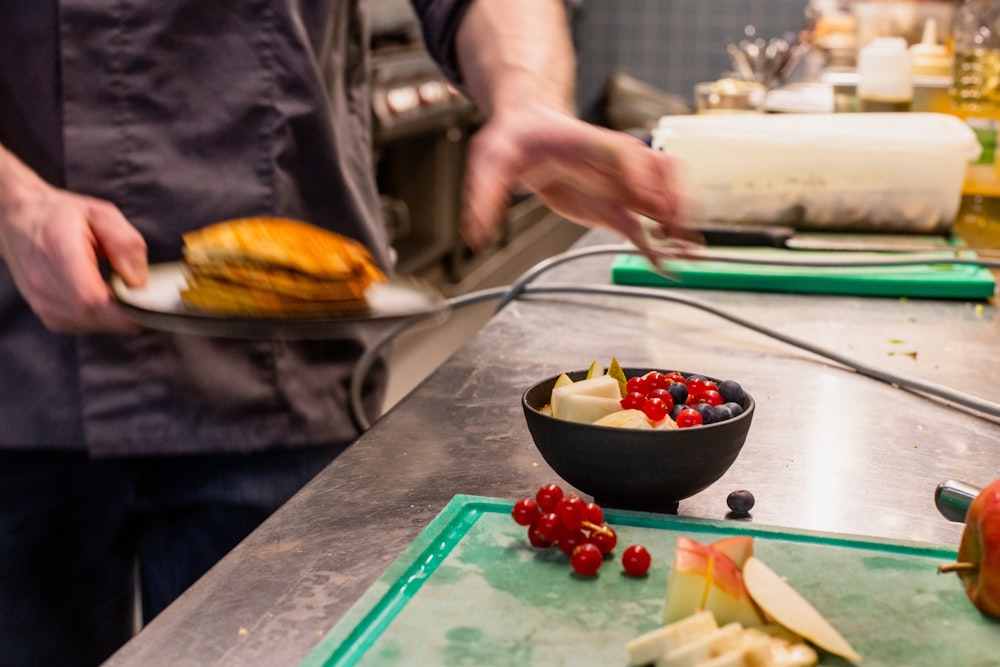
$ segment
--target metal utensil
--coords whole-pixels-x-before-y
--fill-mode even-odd
[[[953,480],[947,480],[942,482],[936,487],[934,497],[936,506],[941,514],[950,521],[964,524],[970,503],[978,494],[980,489],[965,482]]]

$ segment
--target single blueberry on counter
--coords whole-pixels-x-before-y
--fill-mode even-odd
[[[744,517],[748,515],[755,503],[754,495],[749,490],[737,490],[730,493],[727,498],[727,504],[734,516]]]

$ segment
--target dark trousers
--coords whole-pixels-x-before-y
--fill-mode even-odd
[[[100,663],[131,637],[134,627],[137,573],[144,620],[148,622],[343,450],[341,446],[243,455],[215,455],[91,461],[85,454],[42,452],[0,452],[0,663],[7,667],[30,666],[91,667]]]

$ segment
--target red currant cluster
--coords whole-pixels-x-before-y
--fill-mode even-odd
[[[731,381],[724,381],[722,387],[715,381],[695,375],[685,376],[677,371],[666,373],[655,371],[642,375],[627,379],[626,394],[620,404],[623,409],[639,409],[655,424],[670,415],[680,429],[720,421],[742,414],[743,391],[739,384]]]
[[[522,498],[514,504],[511,514],[516,524],[528,527],[528,538],[533,547],[540,548],[549,548],[557,546],[570,557],[571,566],[579,575],[590,576],[597,574],[606,556],[611,555],[617,544],[617,534],[604,520],[604,510],[594,502],[587,502],[574,494],[566,495],[558,484],[545,484],[539,488],[534,498]],[[650,565],[650,555],[644,547],[635,545],[627,548],[622,557],[622,565],[627,574],[635,576],[645,575]]]

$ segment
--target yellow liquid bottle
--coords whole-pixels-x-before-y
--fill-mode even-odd
[[[952,25],[954,60],[949,112],[965,120],[976,133],[983,150],[979,159],[967,167],[959,218],[964,223],[1000,222],[1000,162],[997,158],[997,138],[1000,125],[1000,3],[993,0],[965,0],[956,7]]]

